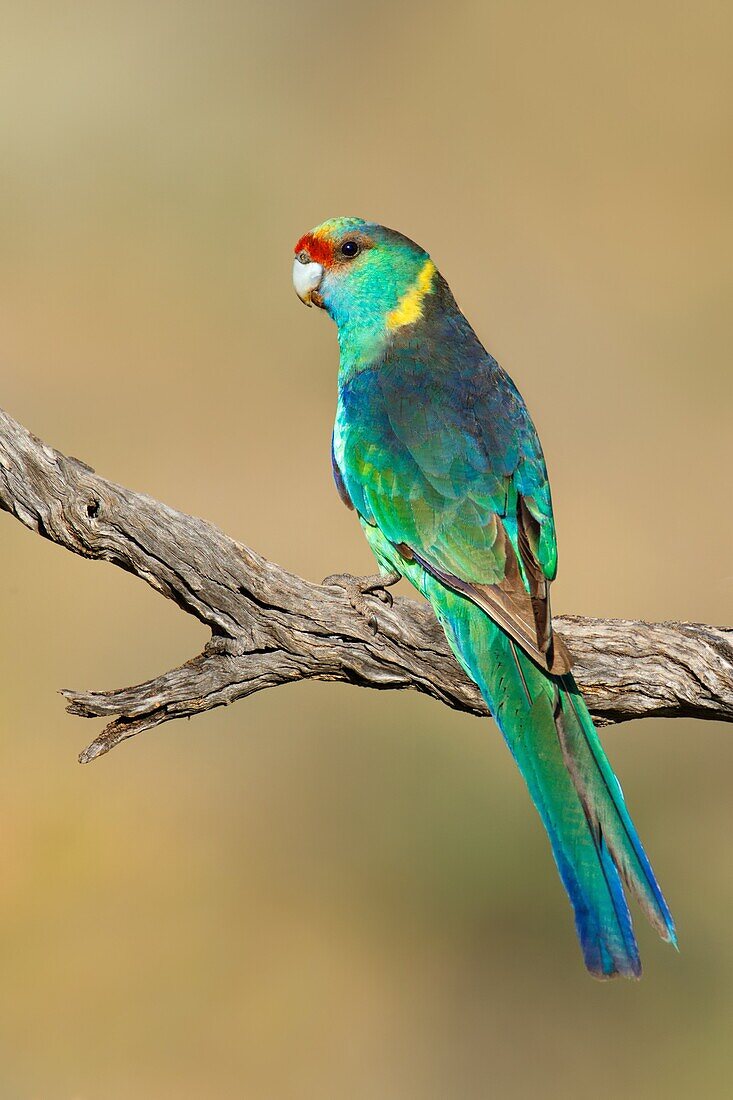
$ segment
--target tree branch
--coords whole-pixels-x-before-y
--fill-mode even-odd
[[[181,666],[136,687],[106,692],[64,691],[70,714],[110,719],[105,729],[79,757],[83,763],[96,758],[126,739],[174,718],[188,717],[230,703],[268,687],[305,679],[340,681],[375,688],[413,688],[459,710],[485,716],[487,709],[478,691],[453,659],[442,631],[427,605],[399,598],[391,609],[374,601],[380,623],[377,637],[352,609],[341,590],[313,584],[282,569],[204,521],[176,511],[151,498],[101,478],[84,463],[55,451],[0,409],[0,506],[31,530],[79,555],[108,561],[136,575],[210,628],[212,637],[202,653]],[[688,623],[651,623],[563,616],[554,621],[575,659],[575,674],[595,717],[602,725],[640,717],[665,716],[733,720],[733,630]]]

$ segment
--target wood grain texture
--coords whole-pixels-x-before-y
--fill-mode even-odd
[[[203,652],[181,666],[134,687],[105,692],[63,691],[69,713],[90,718],[104,717],[109,722],[79,758],[88,763],[128,738],[172,719],[192,716],[268,688],[303,679],[339,681],[380,689],[415,689],[456,709],[482,716],[488,711],[476,687],[459,668],[428,605],[399,597],[392,608],[373,600],[380,630],[375,637],[364,619],[352,609],[342,589],[309,583],[233,540],[211,524],[100,477],[83,462],[57,452],[0,409],[0,506],[31,530],[79,555],[110,562],[136,575],[210,628],[212,637]],[[598,724],[655,716],[733,720],[733,629],[678,622],[657,623],[558,615],[554,622],[575,660],[574,672]]]

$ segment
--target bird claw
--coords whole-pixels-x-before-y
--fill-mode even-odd
[[[343,589],[352,608],[363,618],[374,635],[378,634],[378,623],[373,609],[367,601],[367,596],[373,596],[389,607],[393,607],[393,598],[387,587],[397,583],[401,577],[399,573],[390,573],[359,577],[348,574],[336,574],[327,576],[321,583],[325,586],[333,586]]]

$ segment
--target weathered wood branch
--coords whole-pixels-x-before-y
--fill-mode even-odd
[[[70,714],[111,720],[79,758],[88,763],[126,739],[172,719],[191,716],[270,687],[305,679],[340,681],[375,688],[413,688],[459,710],[485,716],[484,700],[453,659],[441,630],[427,605],[399,598],[390,609],[376,602],[380,630],[377,637],[352,609],[341,590],[311,583],[290,573],[233,540],[207,522],[176,511],[147,496],[105,480],[84,463],[55,451],[0,409],[0,505],[31,530],[79,555],[108,561],[132,573],[210,627],[212,637],[203,652],[183,665],[135,687],[105,692],[64,691]],[[575,673],[596,719],[604,724],[642,717],[674,715],[733,721],[733,630],[688,623],[661,623],[560,616],[555,622],[575,659]]]

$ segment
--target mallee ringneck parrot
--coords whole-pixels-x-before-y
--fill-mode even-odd
[[[461,666],[479,688],[515,760],[547,832],[559,872],[574,909],[576,927],[587,969],[599,978],[640,976],[641,966],[623,882],[664,940],[676,943],[673,920],[626,807],[623,795],[571,672],[568,653],[552,629],[549,589],[557,569],[557,548],[547,471],[537,432],[515,384],[482,345],[428,254],[403,234],[357,218],[335,218],[305,234],[296,244],[292,279],[300,299],[323,308],[337,325],[340,350],[337,411],[332,442],[333,473],[342,500],[355,511],[387,584],[403,575],[429,601]],[[377,588],[374,577],[361,591]]]

